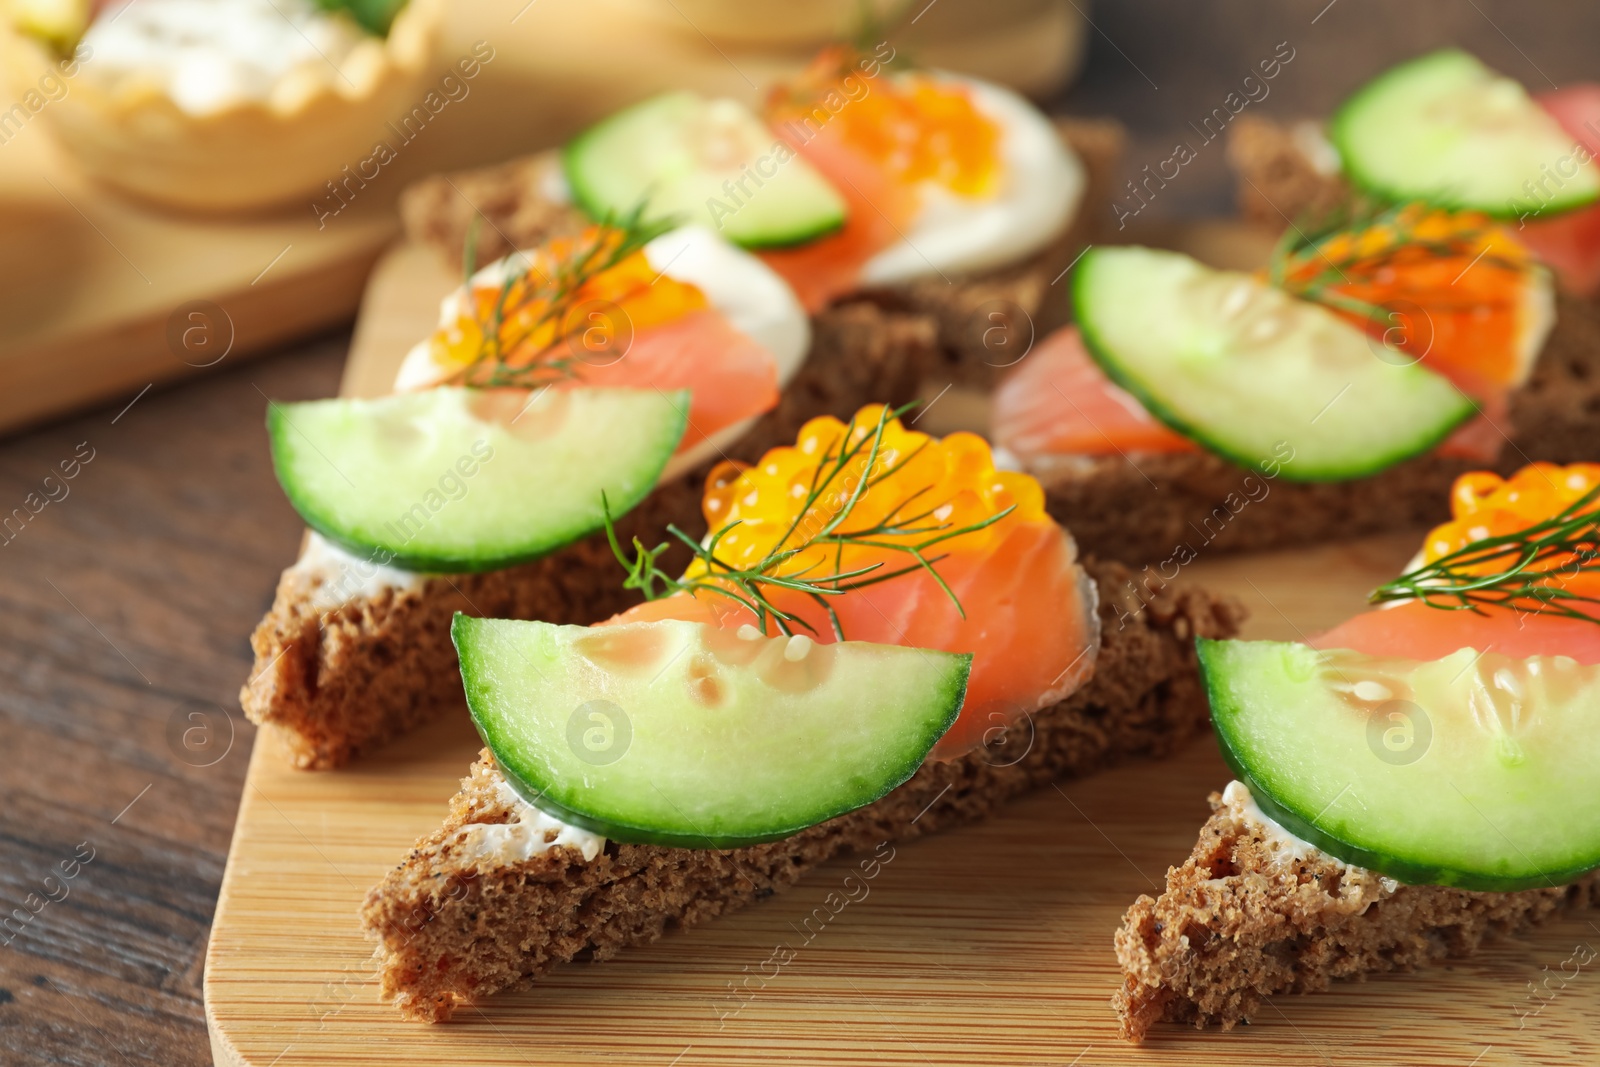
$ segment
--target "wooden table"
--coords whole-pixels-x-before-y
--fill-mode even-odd
[[[40,907],[21,933],[0,947],[0,1063],[176,1067],[210,1063],[200,992],[203,950],[254,732],[237,709],[236,692],[250,665],[246,636],[268,603],[277,573],[294,552],[302,528],[271,478],[262,426],[265,395],[288,399],[334,393],[347,337],[332,335],[169,391],[129,395],[97,412],[0,444],[0,519],[55,495],[0,551],[0,911]],[[1188,5],[1124,0],[1092,9],[1097,28],[1084,83],[1062,102],[1072,113],[1116,113],[1135,129],[1129,174],[1170,154],[1171,145],[1283,40],[1297,50],[1261,110],[1284,115],[1322,111],[1354,82],[1400,57],[1437,44],[1458,43],[1535,86],[1596,74],[1591,44],[1600,38],[1600,12],[1577,4],[1518,5],[1508,0],[1428,0],[1399,7],[1360,0]],[[1166,215],[1222,212],[1228,201],[1226,170],[1213,146],[1165,190],[1150,212]],[[79,465],[71,481],[43,481],[77,454]],[[59,881],[63,861],[76,877]]]

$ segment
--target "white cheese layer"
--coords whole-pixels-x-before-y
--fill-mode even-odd
[[[304,575],[319,582],[312,599],[319,611],[331,611],[356,598],[372,598],[386,589],[403,590],[419,588],[426,579],[424,575],[372,562],[355,555],[312,531],[307,534],[303,551],[289,572]]]
[[[1347,863],[1326,853],[1295,835],[1263,812],[1255,800],[1248,786],[1235,779],[1229,783],[1222,795],[1223,802],[1241,820],[1260,830],[1262,836],[1273,848],[1278,859],[1290,863],[1311,860],[1330,863],[1348,872],[1375,877],[1379,884],[1381,895],[1390,895],[1401,885],[1395,880]]]
[[[502,780],[497,784],[500,798],[517,813],[514,821],[501,824],[472,824],[463,829],[463,843],[474,857],[503,865],[524,862],[561,845],[579,850],[586,861],[594,861],[607,842],[603,836],[569,825],[522,800],[508,782]]]
[[[182,111],[197,116],[211,115],[242,103],[267,101],[288,75],[300,71],[320,81],[336,81],[349,55],[370,38],[353,21],[323,12],[310,0],[131,0],[96,17],[83,38],[92,58],[83,68],[86,76],[106,83],[132,79],[160,86]]]

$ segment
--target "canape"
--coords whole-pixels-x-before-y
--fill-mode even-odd
[[[617,578],[647,593],[648,601],[594,628],[460,617],[454,627],[469,706],[486,746],[444,821],[367,895],[362,922],[377,942],[382,990],[408,1018],[442,1021],[457,1008],[583,955],[599,960],[786,888],[810,868],[844,851],[872,849],[988,815],[1015,794],[1065,774],[1084,774],[1128,756],[1169,754],[1204,725],[1191,641],[1233,633],[1240,613],[1231,601],[1172,586],[1135,614],[1122,603],[1124,568],[1078,561],[1070,536],[1044,512],[1042,491],[1030,476],[995,470],[987,444],[970,433],[930,439],[878,405],[848,422],[819,418],[753,465],[722,464],[707,482],[703,539],[672,531],[661,547],[616,538]],[[694,549],[682,573],[662,569],[661,552],[671,542]]]
[[[736,101],[676,92],[652,98],[605,119],[555,152],[422,182],[408,191],[401,207],[410,233],[457,257],[475,217],[488,218],[495,252],[538,242],[553,228],[569,229],[648,193],[662,209],[679,209],[754,251],[791,283],[811,312],[849,295],[872,291],[929,315],[937,325],[946,364],[929,372],[945,380],[987,386],[1028,347],[1052,282],[1110,217],[1103,209],[1122,140],[1121,129],[1111,122],[1052,120],[1007,89],[968,76],[906,68],[886,42],[870,52],[830,46],[793,82],[772,87],[759,113]]]
[[[992,405],[992,436],[1011,463],[1040,477],[1053,513],[1074,530],[1086,551],[1155,567],[1169,577],[1203,552],[1292,546],[1438,522],[1452,478],[1476,466],[1572,461],[1588,454],[1600,426],[1590,399],[1600,374],[1600,318],[1582,301],[1555,302],[1550,274],[1507,228],[1483,214],[1409,205],[1359,213],[1318,228],[1288,230],[1265,270],[1255,274],[1210,269],[1184,255],[1135,247],[1097,247],[1082,256],[1071,279],[1075,325],[1046,338],[1002,381]]]
[[[91,4],[86,0],[28,0],[16,10],[5,61],[16,91],[38,88],[70,57],[73,67],[69,88],[37,110],[69,154],[92,177],[129,194],[168,206],[210,212],[260,208],[313,194],[352,162],[391,138],[384,125],[409,105],[421,105],[441,16],[439,0],[377,0],[371,3],[317,3],[312,0],[137,0]]]
[[[1360,88],[1325,122],[1307,120],[1286,124],[1244,115],[1230,127],[1229,157],[1240,174],[1239,199],[1242,214],[1276,229],[1304,222],[1359,196],[1384,202],[1423,200],[1445,207],[1485,212],[1508,222],[1522,241],[1554,269],[1565,294],[1592,298],[1600,288],[1600,167],[1593,160],[1600,147],[1600,84],[1582,83],[1532,96],[1520,83],[1491,70],[1463,50],[1445,49],[1401,63]]]
[[[1461,477],[1450,496],[1454,518],[1429,534],[1412,568],[1373,594],[1379,606],[1306,643],[1200,640],[1199,653],[1219,744],[1237,780],[1210,798],[1213,810],[1188,861],[1170,870],[1160,898],[1140,897],[1114,939],[1125,982],[1114,1000],[1125,1036],[1138,1039],[1161,1020],[1230,1026],[1249,1019],[1271,994],[1325,990],[1334,979],[1409,968],[1474,952],[1486,938],[1547,920],[1566,907],[1600,903],[1600,807],[1593,785],[1600,693],[1600,613],[1595,558],[1600,542],[1600,466],[1534,464],[1507,479],[1482,471]]]
[[[602,521],[602,493],[627,534],[668,524],[698,530],[700,487],[713,464],[728,457],[752,460],[820,413],[848,413],[871,398],[908,399],[934,342],[926,323],[861,303],[839,304],[810,322],[786,284],[755,258],[700,227],[647,222],[635,214],[494,262],[444,301],[438,329],[405,357],[390,398],[271,405],[269,419],[275,465],[286,493],[313,531],[298,561],[283,574],[273,606],[252,639],[257,664],[240,697],[251,719],[281,728],[300,766],[331,768],[462,701],[448,629],[454,612],[582,624],[611,616],[638,597],[611,581]]]

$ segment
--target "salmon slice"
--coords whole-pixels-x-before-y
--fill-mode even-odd
[[[699,288],[655,269],[641,249],[587,275],[574,263],[607,262],[606,252],[622,239],[622,232],[594,226],[579,238],[559,237],[529,252],[520,268],[509,259],[448,300],[444,322],[425,343],[406,356],[396,388],[418,389],[457,379],[468,384],[502,385],[505,379],[484,378],[484,366],[526,375],[513,383],[531,388],[625,387],[666,392],[689,388],[692,398],[681,453],[721,430],[774,408],[779,398],[778,361],[765,347],[732,325]],[[572,288],[558,315],[551,302],[560,288],[553,278]]]
[[[1027,459],[1043,455],[1196,452],[1199,446],[1153,417],[1136,398],[1115,384],[1089,355],[1077,327],[1066,327],[1045,337],[1000,384],[993,398],[992,423],[996,443],[1020,458]]]
[[[776,359],[767,349],[731,325],[722,315],[708,308],[638,330],[624,354],[618,357],[605,352],[580,360],[575,369],[576,379],[562,387],[612,387],[653,388],[663,393],[685,388],[691,390],[689,425],[678,451],[684,451],[723,429],[772,409],[780,398]]]
[[[863,267],[874,255],[895,243],[917,207],[912,190],[895,185],[882,165],[851,147],[837,126],[807,126],[792,118],[775,124],[777,134],[823,174],[847,202],[845,225],[832,234],[789,248],[763,250],[757,255],[792,287],[808,313],[815,313],[838,297],[857,288]]]
[[[1501,428],[1509,413],[1509,391],[1526,382],[1554,323],[1553,295],[1548,271],[1535,262],[1517,236],[1480,213],[1443,211],[1415,203],[1381,216],[1369,224],[1331,234],[1293,256],[1285,273],[1285,287],[1308,299],[1323,302],[1346,321],[1445,378],[1477,402],[1483,414],[1460,427],[1436,449],[1442,455],[1493,462],[1506,441]],[[1356,301],[1390,313],[1373,319],[1340,306],[1329,297]]]
[[[1453,432],[1435,450],[1439,455],[1486,463],[1496,462],[1508,440],[1503,428],[1509,416],[1509,399],[1501,392],[1491,400],[1480,402],[1482,413],[1470,419]]]
[[[1449,379],[1461,391],[1481,402],[1494,400],[1526,381],[1555,320],[1550,275],[1511,231],[1479,212],[1454,212],[1411,203],[1323,237],[1290,253],[1282,265],[1283,287],[1302,298],[1321,303],[1370,336]],[[1349,306],[1352,301],[1371,309],[1366,313]]]
[[[968,88],[929,75],[879,72],[877,62],[848,46],[827,46],[790,82],[773,87],[764,111],[776,135],[815,166],[847,200],[847,223],[836,233],[794,248],[766,251],[761,257],[795,289],[807,311],[815,311],[843,293],[857,288],[864,266],[879,252],[902,240],[922,205],[922,188],[931,182],[960,197],[988,197],[1002,180],[1001,125],[978,109]]]
[[[1566,655],[1584,664],[1600,664],[1600,625],[1582,620],[1498,608],[1487,609],[1485,613],[1446,610],[1410,601],[1391,608],[1381,608],[1362,613],[1308,642],[1321,649],[1348,649],[1367,654],[1421,660],[1438,660],[1464,648],[1522,658],[1538,655]]]
[[[951,758],[984,744],[997,745],[1032,712],[1063,699],[1091,676],[1100,641],[1095,589],[1079,566],[1071,537],[1043,511],[1043,492],[1029,476],[995,470],[987,444],[972,434],[954,434],[941,441],[903,429],[895,420],[885,432],[885,447],[906,465],[865,490],[838,528],[842,532],[875,528],[927,512],[924,522],[959,529],[1013,508],[989,527],[962,534],[927,551],[955,599],[921,568],[828,598],[846,639],[974,654],[967,695],[959,718],[934,750],[934,758]],[[808,422],[795,448],[774,449],[753,467],[719,469],[708,483],[706,510],[712,531],[733,527],[718,545],[718,558],[743,568],[770,552],[791,528],[821,530],[843,506],[842,494],[826,494],[801,516],[798,510],[820,464],[837,455],[847,428],[835,419]],[[726,596],[703,590],[695,595],[681,593],[639,605],[609,622],[683,619],[735,630],[758,622],[751,609]],[[811,548],[779,571],[786,574],[838,573],[877,563],[884,574],[913,562],[903,553],[853,544],[839,552]],[[768,586],[762,589],[776,607],[801,619],[792,629],[827,643],[838,639],[825,609],[805,592]],[[866,409],[852,423],[851,434],[876,425],[879,409]],[[873,542],[895,542],[895,535],[874,535]],[[893,510],[910,497],[915,506]]]
[[[1600,291],[1600,204],[1545,220],[1528,220],[1517,227],[1517,237],[1555,271],[1563,289],[1573,295],[1589,297]],[[1561,124],[1562,128],[1593,156],[1600,156],[1600,84],[1584,83],[1540,95],[1535,99]]]
[[[1534,463],[1508,478],[1481,471],[1460,476],[1451,490],[1452,520],[1432,530],[1424,541],[1421,563],[1431,564],[1451,556],[1450,564],[1465,574],[1493,579],[1515,562],[1523,566],[1516,576],[1587,598],[1600,594],[1600,574],[1581,567],[1594,565],[1593,503],[1575,507],[1600,484],[1600,465]],[[1600,622],[1534,610],[1539,603],[1526,599],[1504,605],[1480,604],[1477,611],[1436,606],[1413,599],[1363,613],[1308,642],[1314,647],[1348,649],[1373,655],[1427,660],[1440,659],[1466,647],[1521,658],[1539,655],[1565,655],[1584,664],[1600,664]],[[1563,534],[1552,548],[1526,557],[1531,526],[1554,519],[1563,525]],[[1453,555],[1491,538],[1515,539],[1504,555],[1467,560]],[[1600,604],[1574,598],[1563,603],[1584,614],[1600,616]],[[1552,534],[1547,526],[1536,535],[1541,541]]]
[[[1075,326],[1056,331],[1039,343],[997,389],[992,406],[992,432],[996,443],[1025,462],[1047,456],[1199,452],[1201,446],[1166,426],[1109,378],[1088,353]],[[1508,404],[1502,395],[1486,406],[1486,413],[1466,423],[1439,446],[1439,453],[1486,462],[1495,460],[1506,439],[1500,429]]]

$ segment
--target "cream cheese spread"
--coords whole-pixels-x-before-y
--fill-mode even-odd
[[[1288,863],[1312,860],[1329,863],[1353,874],[1365,875],[1376,879],[1382,896],[1390,895],[1398,889],[1400,884],[1395,880],[1347,863],[1326,853],[1295,835],[1262,811],[1256,802],[1248,786],[1235,779],[1229,783],[1222,795],[1223,803],[1241,820],[1259,829],[1263,838],[1273,849],[1275,856]]]
[[[83,38],[93,60],[84,64],[85,75],[103,82],[138,80],[159,86],[183,112],[198,116],[214,114],[245,102],[266,101],[290,74],[329,83],[347,76],[341,71],[354,50],[371,39],[351,20],[323,12],[310,0],[132,0],[97,17]]]
[[[517,813],[514,821],[498,824],[472,824],[463,829],[463,844],[478,858],[504,865],[527,861],[560,845],[579,850],[586,861],[593,861],[605,846],[606,840],[603,836],[569,825],[529,804],[518,795],[509,783],[502,779],[497,784],[499,798]]]

